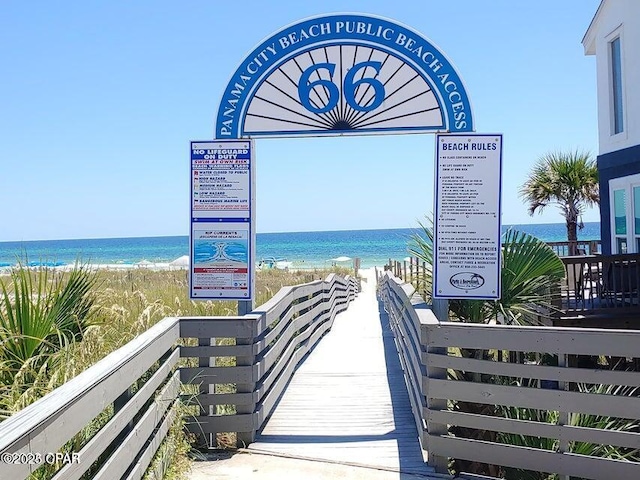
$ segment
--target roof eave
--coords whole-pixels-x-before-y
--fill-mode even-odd
[[[594,15],[591,21],[589,26],[584,35],[582,40],[582,44],[584,48],[585,55],[595,55],[596,51],[596,41],[595,32],[596,26],[598,22],[600,14],[603,9],[604,4],[606,0],[601,0],[597,10]]]

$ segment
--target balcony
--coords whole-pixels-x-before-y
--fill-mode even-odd
[[[611,255],[587,254],[561,257],[565,267],[566,275],[562,284],[559,305],[559,310],[552,321],[555,326],[568,326],[640,329],[640,254],[621,254]]]

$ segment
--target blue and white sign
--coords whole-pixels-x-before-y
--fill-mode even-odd
[[[266,39],[243,60],[225,90],[218,110],[215,136],[220,139],[262,136],[268,137],[427,132],[468,132],[474,129],[471,106],[462,80],[449,60],[431,41],[410,28],[387,19],[361,14],[333,14],[308,19],[286,27]]]
[[[191,142],[191,209],[190,248],[190,297],[194,299],[230,299],[248,301],[253,298],[255,244],[253,191],[254,181],[253,155],[255,151],[251,140],[214,140]]]
[[[436,135],[436,194],[434,226],[434,277],[433,298],[499,299],[501,294],[501,198],[502,134],[460,134],[456,135]]]
[[[191,190],[192,216],[195,220],[229,218],[249,219],[251,211],[251,168],[252,149],[249,141],[236,141],[217,141],[191,142]]]

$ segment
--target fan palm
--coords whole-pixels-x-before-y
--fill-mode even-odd
[[[495,301],[477,300],[452,300],[450,307],[453,312],[460,320],[474,323],[485,322],[500,317],[504,323],[529,325],[536,323],[539,316],[553,311],[553,292],[558,291],[560,281],[565,275],[564,263],[546,243],[529,234],[510,229],[505,233],[501,250],[502,258],[501,281],[502,287],[501,298]]]
[[[578,227],[582,228],[580,218],[586,208],[599,204],[599,193],[598,172],[595,160],[587,153],[576,150],[572,152],[550,152],[539,158],[520,190],[520,196],[525,200],[529,207],[529,214],[533,215],[536,211],[541,212],[549,205],[556,204],[560,209],[565,219],[570,250],[570,254],[576,254],[577,231]]]
[[[0,280],[0,390],[24,391],[29,388],[35,376],[42,373],[42,369],[49,365],[53,356],[67,345],[82,338],[86,330],[92,323],[95,301],[92,290],[96,282],[96,276],[84,266],[77,266],[69,273],[57,272],[46,269],[35,271],[20,266],[12,271],[7,282]]]

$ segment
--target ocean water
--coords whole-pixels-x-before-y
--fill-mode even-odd
[[[257,234],[256,261],[266,257],[285,258],[298,268],[328,267],[333,263],[331,259],[343,256],[352,258],[359,257],[363,268],[385,264],[390,258],[399,260],[407,256],[407,245],[413,234],[418,233],[418,229],[385,229],[381,230],[364,230]],[[58,240],[9,242],[0,242],[0,267],[14,265],[19,261],[23,263],[55,265],[72,264],[77,261],[99,264],[135,264],[139,262],[166,263],[189,253],[189,242],[187,236]],[[503,225],[503,231],[511,227],[531,234],[547,242],[567,240],[565,224],[555,224]],[[580,240],[598,240],[600,236],[599,222],[588,222],[578,234]],[[350,265],[350,261],[343,264]]]

